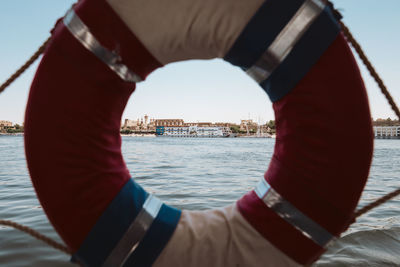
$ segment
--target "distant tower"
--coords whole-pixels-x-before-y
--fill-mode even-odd
[[[145,125],[149,124],[148,123],[148,115],[146,115],[144,116],[145,120]]]

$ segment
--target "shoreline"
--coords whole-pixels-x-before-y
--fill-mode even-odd
[[[0,133],[0,136],[24,136],[24,133],[22,132],[20,133]]]
[[[274,136],[264,136],[248,135],[250,136],[242,135],[237,135],[237,136],[219,137],[221,136],[216,137],[200,136],[182,137],[184,136],[161,136],[164,138],[169,138],[167,137],[174,138],[185,138],[183,139],[192,138],[213,138],[211,139],[218,138],[264,138],[273,139],[276,137]],[[121,134],[121,137],[157,137],[157,135],[155,134]]]
[[[261,138],[274,139],[277,137],[275,136],[264,136],[248,135],[250,136],[242,135],[236,135],[238,136],[226,137],[220,137],[223,138]],[[153,138],[157,137],[156,134],[120,134],[121,137],[140,137]],[[374,140],[400,140],[400,137],[375,137]],[[24,136],[23,132],[19,133],[0,133],[0,137],[3,136]],[[209,138],[207,137],[185,137],[188,138]],[[176,138],[186,138],[184,137],[179,137],[169,136],[167,137]],[[166,137],[168,136],[163,136]]]

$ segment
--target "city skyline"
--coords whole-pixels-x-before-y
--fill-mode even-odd
[[[205,61],[196,60],[171,64],[154,72],[144,83],[139,83],[124,112],[122,119],[139,117],[143,114],[159,118],[181,118],[187,121],[233,122],[238,123],[242,119],[252,119],[257,122],[264,123],[274,118],[271,102],[261,88],[239,69],[228,64],[219,59]],[[395,34],[400,26],[400,21],[397,17],[397,12],[400,8],[400,1],[387,0],[383,6],[379,1],[365,0],[361,6],[356,0],[335,0],[335,4],[343,13],[345,22],[362,46],[392,94],[396,102],[400,105],[400,78],[398,74],[400,70],[400,53],[397,48],[400,44],[400,36]],[[47,37],[57,18],[63,15],[73,2],[72,0],[58,1],[43,0],[41,6],[29,1],[20,1],[2,0],[0,12],[0,24],[13,26],[0,28],[0,33],[3,37],[0,53],[0,83],[4,82],[37,48]],[[0,119],[22,124],[30,84],[38,64],[37,62],[0,96]],[[386,101],[364,67],[360,63],[360,68],[367,88],[371,106],[371,114],[374,119],[380,118],[395,117]]]
[[[242,123],[244,121],[251,121],[258,124],[265,124],[269,122],[271,120],[269,120],[264,123],[258,121],[251,118],[242,118],[237,121],[238,122],[226,121],[219,121],[201,120],[191,121],[180,118],[171,118],[161,117],[159,118],[148,116],[148,114],[145,114],[141,116],[136,118],[122,118],[121,121],[121,127],[125,124],[127,120],[131,122],[140,122],[144,123],[146,120],[146,115],[148,118],[147,122],[150,123],[151,121],[164,120],[181,120],[185,122],[186,123],[196,124],[197,123],[213,123],[211,124],[220,123],[236,124],[238,125]],[[20,123],[8,120],[0,120],[0,126],[3,124],[11,124],[8,126],[13,126],[19,124],[17,125],[23,126],[23,123]]]
[[[145,123],[145,124],[157,121],[167,121],[167,120],[171,121],[175,121],[177,120],[182,121],[182,123],[186,123],[194,124],[198,123],[200,124],[209,123],[213,124],[217,123],[238,124],[240,124],[244,122],[244,121],[248,121],[254,123],[260,124],[265,124],[250,118],[251,119],[247,119],[241,118],[239,123],[228,121],[215,121],[205,120],[189,121],[182,118],[168,118],[162,117],[158,118],[149,116],[148,114],[145,114],[141,116],[136,118],[123,118],[121,121],[121,125],[122,125],[126,124],[129,120],[129,122],[136,122]],[[267,124],[270,120],[266,122]]]

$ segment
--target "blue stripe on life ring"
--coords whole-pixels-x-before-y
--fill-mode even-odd
[[[124,266],[151,266],[156,259],[162,251],[165,246],[172,235],[175,229],[180,217],[181,211],[175,209],[167,205],[163,204],[160,211],[158,216],[149,229],[145,238],[141,241],[141,245],[135,250],[127,260]]]
[[[260,86],[266,91],[272,102],[277,101],[290,92],[293,87],[303,78],[324,52],[335,39],[340,31],[340,27],[332,13],[330,7],[327,5],[321,14],[317,18],[296,44],[292,50],[282,62],[271,74],[266,80],[261,82]],[[269,0],[264,3],[248,24],[224,59],[229,62],[246,70],[250,68],[262,55],[268,48],[300,7],[306,1],[276,0]]]
[[[260,57],[263,53],[270,45],[304,2],[304,0],[266,0],[251,19],[224,58],[227,61],[246,70],[252,66]]]
[[[290,53],[271,75],[268,79],[260,83],[261,87],[265,90],[272,102],[278,101],[292,90],[296,85],[308,72],[323,54],[329,46],[337,37],[340,30],[339,26],[332,13],[329,7],[326,7],[320,15],[297,43]]]
[[[132,179],[130,179],[106,209],[88,235],[77,252],[73,256],[71,261],[75,262],[78,261],[85,266],[101,266],[106,260],[108,256],[117,245],[119,241],[140,212],[145,201],[149,194]],[[129,257],[124,265],[128,265],[133,262],[139,266],[151,266],[167,243],[175,229],[180,217],[181,211],[163,204],[157,216],[154,220],[143,239],[140,243],[135,251]]]

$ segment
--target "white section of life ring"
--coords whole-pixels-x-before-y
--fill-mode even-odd
[[[154,267],[175,266],[189,267],[238,266],[254,267],[265,266],[283,266],[294,267],[301,266],[286,255],[261,236],[244,218],[237,209],[236,203],[223,208],[201,211],[183,211],[179,222],[175,231],[167,245],[162,252],[153,265]]]
[[[163,64],[190,59],[207,59],[224,57],[248,22],[264,1],[260,0],[178,0],[171,1],[158,0],[107,0],[113,9],[156,59]]]

